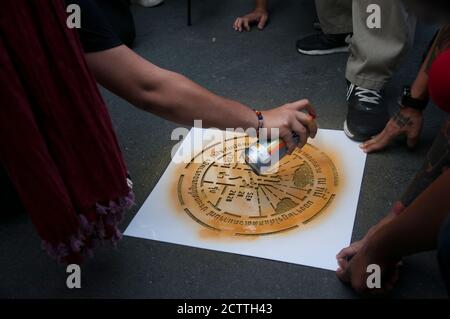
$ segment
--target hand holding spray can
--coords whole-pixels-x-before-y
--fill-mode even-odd
[[[288,147],[286,143],[283,139],[277,139],[269,140],[260,140],[246,149],[245,152],[245,161],[257,175],[269,174],[273,174],[275,165],[279,163],[279,161],[287,155],[288,151]],[[258,139],[259,137],[259,132],[264,126],[262,113],[258,111],[255,111],[259,121],[258,130]],[[300,142],[300,138],[297,134],[293,133],[293,141],[297,146]],[[313,120],[316,117],[314,113]]]
[[[259,141],[251,146],[245,150],[245,161],[252,169],[257,175],[262,175],[269,172],[271,168],[287,155],[288,148],[285,142],[281,139],[274,139],[276,140]],[[299,135],[293,134],[294,141],[295,145],[299,143]]]

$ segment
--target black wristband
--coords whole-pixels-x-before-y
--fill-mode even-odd
[[[417,99],[412,97],[411,92],[411,87],[407,86],[403,88],[403,93],[399,102],[402,106],[412,108],[417,110],[422,111],[426,108],[429,102],[429,97],[425,100]]]

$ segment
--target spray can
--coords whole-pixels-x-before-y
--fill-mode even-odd
[[[276,140],[259,141],[249,147],[245,151],[245,160],[252,170],[258,175],[263,175],[267,173],[270,173],[270,169],[274,167],[279,161],[287,155],[288,148],[284,140],[280,139],[274,139]],[[295,134],[293,136],[295,145],[299,143],[299,136]]]

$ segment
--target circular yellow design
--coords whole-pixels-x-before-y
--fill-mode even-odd
[[[209,147],[195,157],[182,169],[178,182],[178,200],[185,212],[197,223],[211,230],[234,235],[268,235],[290,230],[308,222],[326,209],[336,196],[335,192],[338,185],[338,174],[334,164],[328,156],[312,145],[308,145],[281,160],[278,172],[270,175],[258,176],[243,162],[244,151],[253,140],[243,135]]]

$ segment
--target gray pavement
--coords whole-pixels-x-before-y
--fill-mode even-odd
[[[318,110],[320,127],[340,130],[346,114],[344,73],[346,61],[346,54],[321,57],[300,56],[295,49],[295,40],[314,31],[312,26],[315,19],[313,1],[273,0],[271,20],[266,30],[239,34],[230,27],[235,17],[252,9],[252,1],[232,0],[193,0],[193,27],[187,27],[185,0],[167,0],[163,6],[149,9],[133,7],[138,36],[135,51],[159,66],[179,72],[218,94],[232,98],[257,108],[267,108],[308,96]],[[88,261],[83,269],[82,289],[73,292],[65,287],[65,269],[46,256],[40,249],[40,242],[27,216],[19,214],[4,214],[0,219],[0,297],[125,298],[358,298],[353,292],[338,281],[333,272],[295,265],[126,237],[115,250],[109,245],[96,249],[94,259]],[[155,185],[170,161],[170,152],[174,142],[170,141],[170,134],[176,125],[137,110],[124,101],[106,91],[101,90],[109,107],[116,131],[135,185],[137,205],[126,217],[122,225],[124,230]],[[420,165],[433,138],[442,123],[443,113],[432,106],[427,112],[422,144],[417,151],[411,152],[402,146],[368,157],[353,235],[353,240],[362,237],[370,227],[385,215],[391,205],[400,195]],[[398,286],[389,297],[404,298],[429,298],[446,297],[434,252],[406,258]],[[392,110],[396,109],[396,99],[403,85],[411,82],[419,65],[422,53],[433,33],[433,28],[419,26],[415,46],[386,91]]]

